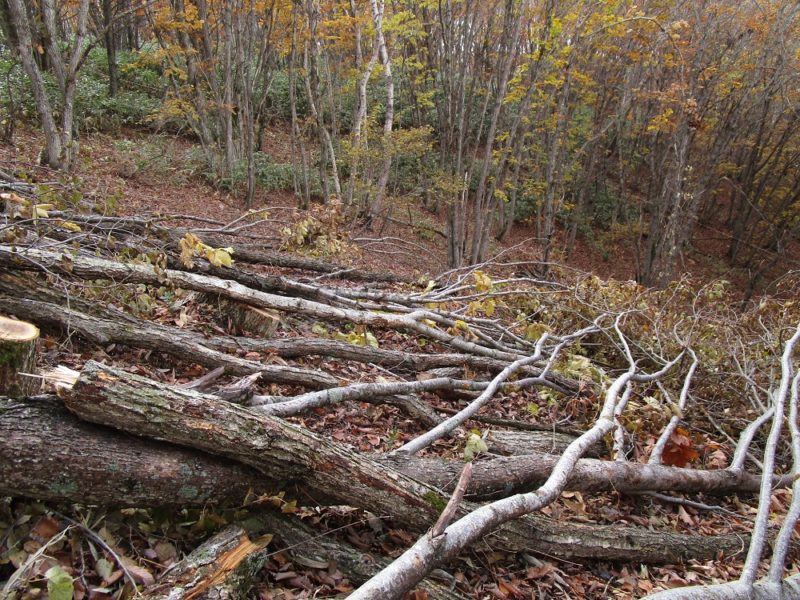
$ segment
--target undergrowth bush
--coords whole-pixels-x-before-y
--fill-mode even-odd
[[[282,228],[280,232],[282,249],[289,251],[316,257],[335,257],[346,260],[355,257],[359,251],[358,247],[350,243],[345,221],[345,215],[340,202],[333,201],[326,205],[315,204],[308,213],[292,225]]]
[[[138,52],[122,51],[117,54],[118,74],[118,91],[114,97],[109,97],[108,92],[109,81],[107,56],[103,48],[95,48],[90,52],[84,65],[79,73],[76,100],[76,126],[80,130],[117,132],[122,126],[131,126],[145,123],[150,115],[159,108],[161,102],[162,84],[159,71],[155,66],[142,66],[140,59],[145,50]]]

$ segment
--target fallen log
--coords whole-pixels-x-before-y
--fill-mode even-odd
[[[390,273],[377,273],[298,256],[274,252],[267,252],[240,245],[233,244],[234,258],[241,262],[322,273],[327,277],[383,283],[415,283],[411,279]],[[114,232],[118,237],[121,230],[129,229],[143,235],[152,232],[158,233],[176,244],[187,232],[191,232],[193,228],[168,227],[158,224],[164,218],[142,217],[113,217],[105,215],[82,215],[69,212],[51,211],[51,216],[79,223],[91,224],[95,228]],[[231,247],[230,241],[218,236],[225,234],[224,229],[216,233],[198,233],[204,242],[216,247]],[[23,182],[15,182],[15,185],[30,185]]]
[[[502,361],[460,353],[439,353],[431,354],[413,353],[362,345],[357,345],[335,340],[304,337],[281,339],[257,340],[249,338],[218,335],[201,338],[204,345],[218,350],[229,351],[265,352],[283,358],[296,358],[310,355],[331,357],[358,362],[379,364],[388,367],[415,371],[447,366],[463,366],[490,371],[500,371],[508,364]],[[85,313],[95,318],[110,321],[103,329],[105,336],[114,330],[112,325],[123,313],[127,322],[137,322],[140,327],[151,327],[181,338],[182,342],[191,341],[198,342],[199,336],[187,330],[144,321],[105,305],[94,304],[77,297],[68,297],[32,278],[0,274],[0,290],[6,297],[0,299],[8,307],[7,298],[17,298],[51,304],[61,307],[68,304],[70,309]],[[59,313],[56,308],[30,303],[19,303],[14,305],[17,312],[26,315],[35,315],[38,308],[44,310],[53,318]],[[577,388],[577,382],[553,378],[565,389]],[[70,321],[66,317],[57,322],[65,329]],[[540,370],[531,368],[530,373],[537,374]],[[108,343],[113,340],[105,338],[101,343]]]
[[[165,281],[185,289],[216,294],[261,308],[290,312],[324,320],[346,322],[378,328],[386,328],[412,332],[453,347],[460,351],[501,360],[513,361],[519,359],[522,355],[492,348],[466,339],[425,323],[428,312],[397,314],[331,306],[320,302],[257,291],[230,280],[169,269],[157,271],[154,267],[148,265],[124,263],[81,254],[74,255],[28,247],[21,251],[9,245],[0,245],[0,265],[13,269],[66,271],[82,277],[111,279],[125,282],[163,285]]]
[[[258,494],[279,489],[279,483],[265,478],[263,474],[234,461],[172,444],[125,435],[115,430],[81,421],[67,411],[56,397],[42,397],[34,399],[0,399],[0,496],[22,496],[39,499],[125,507],[184,506],[211,504],[240,504],[250,492]]]
[[[512,455],[541,454],[559,456],[577,436],[553,431],[509,431],[490,429],[486,435],[486,442],[490,452],[495,454]],[[597,458],[605,452],[602,444],[596,444],[587,451],[585,457]]]
[[[44,327],[76,331],[87,340],[104,345],[116,343],[164,352],[176,358],[201,364],[208,367],[223,366],[231,374],[246,375],[258,372],[264,382],[295,385],[315,389],[325,389],[340,384],[338,379],[324,372],[285,365],[270,365],[237,357],[208,347],[201,343],[196,335],[174,328],[161,326],[134,318],[119,310],[107,307],[100,309],[108,318],[99,318],[77,310],[55,304],[22,298],[4,297],[0,299],[0,308],[18,316],[29,319]],[[0,275],[0,292],[8,280]],[[75,303],[85,305],[81,300]]]
[[[75,309],[29,299],[5,297],[0,299],[0,307],[12,313],[34,320],[41,325],[78,333],[84,338],[95,343],[104,345],[114,343],[166,352],[180,359],[192,361],[210,367],[221,364],[223,369],[235,374],[249,373],[266,382],[285,383],[311,388],[336,388],[339,380],[321,371],[315,371],[289,366],[267,365],[233,356],[209,348],[201,342],[199,336],[187,331],[139,320],[115,309],[104,307],[94,310],[103,314],[105,318],[93,316]],[[410,417],[427,426],[434,426],[441,420],[432,408],[416,396],[408,395],[397,395],[386,397],[367,396],[363,401],[378,404],[384,403],[396,406]],[[228,401],[249,399],[254,390],[225,389],[214,394]],[[72,299],[70,304],[85,308],[88,303],[80,299]],[[0,291],[4,291],[5,276],[0,275]]]
[[[81,312],[93,318],[78,319],[80,323],[91,322],[91,326],[80,332],[89,339],[98,343],[134,343],[150,336],[138,334],[125,340],[126,330],[119,331],[118,320],[123,319],[128,323],[136,324],[139,332],[157,332],[158,339],[174,338],[174,349],[182,359],[188,352],[179,350],[181,346],[192,346],[199,344],[207,348],[225,352],[262,352],[284,358],[294,358],[312,355],[383,365],[391,370],[412,372],[446,366],[468,366],[475,371],[500,372],[508,365],[505,361],[464,353],[435,353],[431,354],[413,353],[330,340],[305,337],[263,340],[220,335],[205,337],[187,330],[142,320],[108,306],[92,303],[78,297],[67,297],[31,278],[0,274],[0,289],[8,298],[0,298],[0,307],[10,311],[13,305],[16,314],[35,321],[37,315],[46,315],[51,326],[59,325],[63,330],[75,326],[75,320],[70,318],[70,313],[60,313],[64,309]],[[549,373],[547,377],[555,389],[568,393],[580,393],[580,384],[556,373]],[[542,372],[539,367],[526,367],[522,371],[533,378]],[[12,304],[10,298],[26,300]],[[46,306],[35,302],[47,303],[56,306]]]
[[[0,400],[0,495],[29,497],[47,500],[138,507],[240,503],[249,492],[260,495],[283,487],[280,482],[268,480],[258,471],[235,462],[172,444],[119,434],[116,430],[82,421],[69,412],[56,397],[41,396],[33,399]],[[678,492],[745,493],[758,491],[759,479],[749,473],[737,477],[729,471],[705,471],[610,461],[581,459],[567,487],[571,491],[608,491],[633,492],[656,489]],[[473,498],[494,498],[531,489],[549,476],[557,457],[541,454],[490,458],[476,461],[467,494]],[[403,455],[374,457],[389,472],[395,470],[449,493],[453,488],[463,465],[461,461]]]
[[[749,473],[726,470],[702,470],[616,461],[606,461],[589,458],[579,460],[567,484],[566,490],[588,492],[613,491],[624,493],[658,490],[679,493],[706,493],[722,495],[740,493],[758,493],[761,477]],[[473,474],[467,492],[468,497],[484,499],[501,497],[515,493],[532,491],[548,478],[557,462],[558,456],[552,454],[533,452],[529,454],[479,459],[474,462]],[[459,461],[449,461],[435,458],[399,455],[376,457],[377,461],[449,493],[453,490],[463,464]],[[787,485],[787,481],[779,481],[775,485]]]
[[[444,500],[437,489],[388,468],[380,462],[356,454],[319,436],[277,418],[259,415],[247,409],[187,390],[177,389],[89,361],[72,390],[63,395],[68,408],[83,419],[121,429],[134,434],[159,438],[231,458],[258,469],[272,479],[294,484],[300,493],[313,499],[316,490],[323,490],[331,499],[392,517],[398,524],[416,531],[424,531],[434,523]],[[503,525],[493,535],[493,545],[507,549],[540,552],[566,558],[595,558],[644,562],[673,562],[677,560],[712,558],[719,554],[734,555],[741,551],[743,535],[705,537],[676,535],[670,532],[653,532],[632,528],[557,524],[543,516],[530,515]]]
[[[103,345],[114,343],[166,352],[182,360],[191,360],[210,367],[221,365],[233,374],[258,373],[263,381],[299,385],[306,387],[338,390],[338,380],[322,372],[288,366],[266,365],[214,350],[213,345],[230,350],[253,348],[254,344],[247,344],[244,338],[225,338],[221,336],[205,339],[190,331],[141,320],[111,307],[95,306],[80,298],[70,298],[69,307],[21,296],[23,287],[28,290],[25,295],[57,300],[57,294],[32,282],[7,275],[0,275],[0,290],[9,295],[0,299],[0,308],[45,326],[78,333],[87,340]],[[409,394],[379,395],[368,390],[357,399],[378,404],[387,403],[398,407],[410,417],[431,428],[442,420],[434,410],[417,396]],[[372,347],[375,356],[352,349],[360,346],[325,340],[309,340],[298,338],[294,340],[275,340],[277,348],[292,348],[292,356],[299,349],[315,349],[320,352],[328,349],[337,354],[348,357],[352,354],[363,360],[370,358],[381,359],[381,353]],[[404,353],[392,351],[383,351],[393,357]],[[564,391],[560,384],[552,383],[552,387]],[[453,357],[470,358],[466,355],[449,355]],[[273,347],[261,345],[269,353]],[[326,343],[316,345],[308,342],[321,341]],[[459,382],[445,382],[454,386]],[[470,385],[480,385],[474,382],[466,382]]]

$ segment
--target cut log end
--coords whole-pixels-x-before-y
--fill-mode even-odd
[[[40,388],[41,381],[35,376],[36,354],[36,342],[39,336],[39,331],[37,327],[30,323],[0,316],[0,395],[11,397],[23,397],[37,393]]]

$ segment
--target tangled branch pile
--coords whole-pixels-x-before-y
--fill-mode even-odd
[[[0,400],[0,494],[90,504],[144,507],[242,503],[253,496],[272,497],[279,491],[307,506],[352,505],[420,537],[394,562],[384,558],[361,570],[341,557],[359,552],[327,542],[353,582],[364,582],[352,598],[400,598],[439,565],[488,544],[508,552],[541,553],[562,559],[667,563],[744,555],[741,580],[713,588],[662,592],[662,597],[770,597],[800,593],[800,584],[784,572],[800,507],[797,488],[786,514],[774,515],[771,491],[792,484],[800,462],[800,433],[797,428],[798,377],[794,352],[800,336],[796,303],[769,300],[743,314],[726,309],[722,283],[696,289],[683,282],[659,293],[552,269],[555,279],[542,282],[528,273],[533,265],[499,261],[451,271],[423,284],[244,248],[225,229],[203,234],[166,226],[165,220],[54,212],[17,193],[4,195],[6,217],[0,224],[0,311],[59,335],[43,361],[65,363],[76,370],[74,381],[60,385],[58,394]],[[704,536],[627,526],[563,523],[541,512],[567,492],[599,494],[614,491],[682,502],[674,494],[741,494],[758,502],[751,530]],[[149,597],[193,598],[234,585],[249,587],[267,555],[264,543],[241,544],[242,530],[226,530],[199,550],[218,557],[248,557],[248,570],[218,567],[207,574],[192,555],[143,591]],[[363,413],[392,415],[386,438],[359,432],[342,416]],[[265,527],[288,543],[314,535],[302,521],[271,516]],[[429,597],[454,598],[464,594],[454,579],[450,588],[432,580],[424,584]],[[71,354],[58,340],[78,340],[95,351]],[[758,580],[769,542],[773,549],[767,578]],[[138,365],[132,362],[121,348],[140,349]]]

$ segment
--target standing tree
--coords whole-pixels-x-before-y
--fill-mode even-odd
[[[89,8],[89,0],[57,6],[54,0],[42,0],[38,10],[34,9],[30,11],[22,0],[7,0],[9,24],[22,65],[31,83],[34,97],[45,137],[45,145],[41,161],[52,168],[69,170],[76,153],[76,143],[74,137],[75,95],[78,71],[85,57],[84,46]],[[56,123],[56,113],[46,91],[43,71],[36,59],[39,48],[34,46],[31,32],[32,22],[41,21],[45,29],[46,49],[48,64],[60,90],[60,123]],[[59,13],[62,8],[72,11],[68,14]],[[66,32],[66,40],[60,33]]]

